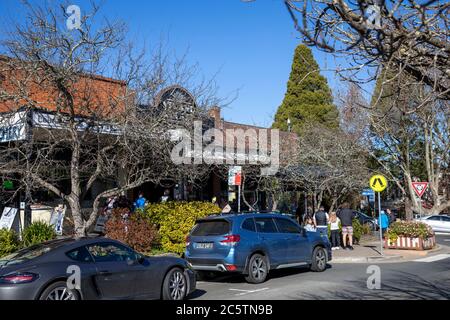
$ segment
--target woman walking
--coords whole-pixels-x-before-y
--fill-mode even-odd
[[[340,219],[337,217],[336,212],[331,212],[329,222],[331,234],[330,236],[331,240],[332,250],[336,250],[340,249],[340,233],[339,229]]]

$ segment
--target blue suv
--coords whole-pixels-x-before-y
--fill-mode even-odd
[[[309,266],[312,271],[321,272],[326,269],[327,262],[331,260],[331,247],[327,237],[323,237],[317,232],[307,232],[293,219],[279,214],[271,213],[267,214],[254,213],[250,214],[231,214],[212,216],[198,220],[186,240],[185,258],[201,276],[211,272],[235,272],[244,274],[249,283],[261,283],[265,281],[270,270],[304,265]]]

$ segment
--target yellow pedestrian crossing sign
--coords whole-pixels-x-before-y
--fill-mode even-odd
[[[385,177],[382,175],[375,175],[371,177],[370,180],[369,185],[370,183],[370,188],[376,192],[381,192],[386,189],[387,185],[387,181]]]

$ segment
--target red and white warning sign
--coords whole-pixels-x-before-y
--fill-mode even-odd
[[[422,196],[425,192],[428,187],[429,182],[412,182],[412,186],[418,197],[421,198]]]
[[[240,166],[233,166],[229,168],[228,183],[231,186],[239,186],[241,185],[242,177],[242,167]]]

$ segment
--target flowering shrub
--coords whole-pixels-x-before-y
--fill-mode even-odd
[[[151,251],[153,245],[158,242],[159,237],[157,229],[145,218],[143,213],[136,212],[128,218],[124,218],[130,210],[127,209],[114,209],[109,220],[105,223],[105,233],[106,237],[120,241],[125,243],[138,252],[147,253]]]
[[[426,224],[421,222],[409,221],[399,221],[391,224],[388,229],[387,234],[388,238],[392,241],[396,241],[399,236],[403,237],[420,238],[424,239],[430,237],[434,235],[434,233],[430,226]]]
[[[162,249],[167,252],[182,254],[185,248],[185,239],[195,224],[196,220],[212,214],[220,213],[220,208],[212,203],[195,201],[193,202],[171,202],[152,204],[146,207],[145,214],[148,220],[158,227],[161,238]]]

